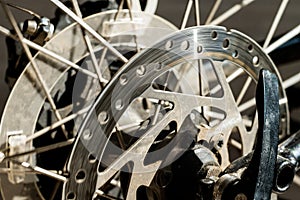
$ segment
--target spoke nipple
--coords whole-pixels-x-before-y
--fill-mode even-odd
[[[2,163],[2,162],[5,158],[5,154],[2,152],[0,152],[0,163]]]

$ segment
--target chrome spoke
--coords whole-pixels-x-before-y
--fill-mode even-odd
[[[8,6],[12,7],[27,13],[35,17],[40,18],[41,18],[41,16],[34,12],[28,9],[18,6],[13,4],[7,3]]]
[[[185,28],[190,14],[193,3],[193,0],[188,0],[187,6],[186,7],[184,16],[181,24],[181,28],[180,28],[181,30]]]
[[[12,171],[11,168],[0,168],[0,174],[6,174],[11,172]],[[27,169],[24,171],[28,174],[36,174],[38,173],[34,171],[29,169]],[[18,171],[15,172],[24,172],[20,170]]]
[[[238,141],[234,139],[233,140],[232,138],[228,140],[228,143],[233,146],[239,150],[242,150],[242,144]]]
[[[84,69],[75,63],[70,61],[69,60],[62,57],[54,52],[47,49],[25,38],[23,38],[22,41],[30,47],[42,53],[50,58],[53,58],[71,67],[76,70],[85,74],[93,78],[97,78],[97,75],[94,73],[88,70]],[[10,33],[10,31],[4,27],[0,25],[0,33],[13,39],[17,41],[19,40],[17,37]]]
[[[269,54],[276,49],[282,45],[287,42],[294,37],[299,34],[300,34],[300,24],[298,25],[293,29],[277,40],[267,47],[265,50],[266,53]]]
[[[257,55],[265,55],[265,52],[270,53],[300,33],[300,25],[299,25],[279,39],[270,45],[271,41],[274,36],[288,4],[289,0],[281,0],[280,5],[273,20],[270,28],[267,33],[263,46],[264,53],[253,40],[244,37],[240,42],[243,46],[235,43],[235,31],[219,31],[218,28],[212,29],[218,33],[217,37],[213,38],[213,34],[209,35],[202,34],[207,38],[202,38],[201,36],[193,38],[190,42],[189,39],[183,42],[179,39],[179,35],[175,40],[171,40],[172,44],[170,50],[164,55],[157,54],[150,58],[146,57],[141,57],[144,55],[142,50],[141,56],[137,59],[134,58],[128,62],[127,56],[132,54],[121,54],[124,52],[123,43],[118,47],[119,38],[115,37],[110,31],[105,32],[97,31],[94,27],[100,28],[113,26],[118,29],[119,27],[114,25],[120,21],[116,21],[118,17],[126,19],[123,23],[132,23],[135,29],[135,23],[140,24],[139,20],[134,19],[134,17],[140,18],[134,11],[142,11],[140,0],[121,0],[117,2],[110,1],[115,4],[107,9],[118,8],[118,12],[113,13],[115,24],[111,21],[102,24],[102,18],[98,19],[99,24],[92,24],[88,17],[84,20],[78,0],[71,0],[74,9],[69,8],[60,0],[50,0],[56,7],[60,9],[75,23],[76,33],[72,34],[72,43],[74,38],[79,40],[80,46],[84,47],[81,52],[76,50],[68,51],[62,50],[65,52],[70,52],[77,55],[69,59],[67,54],[59,55],[59,53],[53,52],[57,49],[49,50],[51,45],[42,46],[34,43],[34,40],[27,39],[27,35],[23,36],[12,13],[7,6],[13,7],[28,13],[38,18],[38,14],[26,9],[14,5],[6,4],[5,0],[0,0],[2,6],[16,33],[16,36],[6,28],[0,25],[0,33],[17,41],[21,44],[34,72],[34,78],[38,87],[37,91],[42,94],[41,107],[38,108],[36,113],[41,114],[42,117],[36,115],[36,122],[29,124],[34,124],[34,128],[29,127],[28,129],[22,124],[20,129],[24,132],[22,136],[26,134],[26,149],[12,152],[8,144],[5,149],[5,154],[0,151],[0,163],[4,161],[18,166],[15,168],[0,168],[0,173],[10,173],[15,177],[14,173],[31,174],[41,174],[57,180],[57,184],[52,191],[51,199],[55,198],[56,194],[61,192],[60,185],[64,185],[63,198],[67,197],[68,192],[72,192],[73,187],[67,188],[64,187],[73,181],[77,178],[76,169],[82,169],[87,170],[83,168],[84,162],[80,167],[76,158],[80,158],[90,166],[95,164],[99,170],[93,171],[98,175],[97,186],[92,192],[95,192],[94,197],[97,195],[106,199],[117,199],[124,198],[134,199],[136,195],[134,192],[137,191],[139,185],[149,186],[161,164],[161,160],[154,162],[149,165],[144,165],[143,161],[151,146],[157,142],[154,137],[158,136],[159,132],[168,131],[173,128],[173,123],[180,127],[183,123],[183,119],[189,117],[195,117],[194,125],[206,125],[208,130],[209,136],[212,136],[221,130],[225,130],[228,137],[224,140],[227,144],[222,149],[226,149],[228,144],[244,152],[251,151],[253,143],[248,141],[255,139],[256,127],[258,120],[250,114],[256,105],[255,98],[248,97],[248,91],[256,83],[257,77],[257,69],[264,68],[274,71],[272,62],[260,62],[258,67],[250,66],[248,60]],[[138,114],[129,120],[121,118],[121,119],[113,118],[120,121],[111,122],[115,111],[121,115],[120,110],[127,105],[126,97],[116,98],[116,100],[121,100],[122,105],[120,109],[113,105],[114,102],[113,97],[111,102],[103,100],[104,104],[115,108],[110,110],[98,105],[102,108],[99,112],[106,114],[108,118],[101,121],[97,112],[98,116],[94,124],[100,123],[102,127],[111,126],[106,135],[107,142],[100,146],[103,150],[96,151],[95,162],[89,158],[97,146],[92,146],[89,142],[85,147],[89,145],[94,148],[89,149],[85,152],[80,152],[80,148],[76,149],[78,144],[82,142],[80,138],[82,134],[79,134],[79,138],[68,139],[68,133],[65,127],[73,123],[72,120],[83,117],[92,106],[89,106],[80,110],[75,113],[70,113],[71,108],[59,110],[60,97],[56,99],[52,93],[58,90],[63,93],[60,87],[61,81],[70,80],[75,74],[74,70],[67,71],[73,73],[68,77],[64,77],[69,74],[60,73],[62,68],[65,72],[69,69],[74,69],[79,72],[90,77],[87,82],[90,81],[83,90],[77,90],[85,94],[80,94],[83,100],[89,101],[94,94],[92,88],[89,84],[93,84],[97,85],[97,90],[95,93],[99,92],[99,86],[97,81],[99,81],[102,90],[107,85],[100,97],[112,96],[106,93],[112,88],[117,89],[112,92],[119,91],[118,88],[113,88],[115,83],[120,88],[126,89],[135,84],[130,80],[137,79],[139,82],[144,75],[150,76],[152,72],[158,73],[165,66],[163,65],[153,71],[148,70],[149,67],[145,61],[146,73],[139,77],[138,71],[128,76],[130,70],[127,71],[127,66],[135,67],[132,63],[142,63],[138,59],[142,58],[146,61],[159,60],[159,64],[168,62],[155,58],[155,56],[160,57],[166,56],[167,60],[168,53],[173,51],[179,55],[183,52],[188,52],[195,46],[193,42],[202,43],[202,40],[208,39],[207,45],[213,43],[219,46],[207,46],[203,45],[203,52],[199,50],[190,56],[197,60],[199,76],[192,71],[188,71],[190,67],[191,63],[187,61],[186,65],[178,65],[182,60],[178,60],[168,63],[170,68],[165,68],[168,72],[165,83],[157,89],[155,87],[155,80],[148,84],[154,87],[139,91],[140,87],[136,87],[135,92],[140,96],[134,101],[128,100],[135,105],[127,108],[132,110]],[[195,25],[200,27],[195,27],[194,34],[201,30],[201,23],[206,24],[218,25],[233,16],[247,6],[256,0],[241,0],[230,8],[220,15],[216,16],[223,1],[219,0],[214,1],[210,11],[205,19],[201,18],[201,8],[200,0],[187,0],[186,5],[185,12],[179,29],[185,29],[191,17],[195,17]],[[76,139],[72,154],[67,163],[66,168],[70,174],[66,174],[65,169],[62,171],[45,169],[40,166],[35,166],[35,162],[22,160],[23,156],[39,154],[72,145]],[[120,172],[125,165],[129,165],[129,161],[134,164],[129,173],[133,176],[129,178],[127,194],[119,195],[115,194],[111,195],[108,191],[100,187],[108,184],[115,189],[121,189]],[[41,137],[60,127],[67,140],[62,142],[55,142],[53,145],[51,141],[41,146],[37,146],[34,150],[32,144],[35,139],[41,140],[45,139]],[[138,43],[144,35],[126,35],[126,42],[130,43],[130,51],[136,47],[138,53],[141,47],[147,46],[143,43]],[[200,54],[207,56],[208,60],[220,64],[219,73],[216,71],[211,72],[209,67],[206,75],[203,75],[205,70],[206,64],[205,60],[201,60]],[[286,89],[300,82],[300,73],[293,75],[280,84]],[[109,146],[108,142],[113,142],[119,143],[117,145],[123,150],[119,157],[114,158],[114,154],[106,155],[106,153],[110,153],[108,148]],[[48,69],[55,70],[59,73],[55,77],[59,74],[59,78],[53,80],[53,82],[49,82],[42,70],[44,66]],[[137,140],[128,142],[128,138],[124,135],[128,133],[135,135],[140,134],[140,130],[145,129],[145,127],[149,128],[143,136]],[[112,156],[115,160],[102,172],[100,172],[100,163],[106,159],[106,156]],[[40,65],[39,56],[53,62],[59,63],[64,66],[59,66],[52,65],[49,69],[47,65]],[[91,61],[93,67],[90,71],[78,65],[84,59],[88,59],[89,63]],[[43,115],[45,110],[49,110],[53,112],[50,118],[51,122],[44,123]],[[241,140],[234,139],[230,137],[234,130],[235,127],[239,132]],[[231,88],[234,83],[240,81],[241,78],[244,81],[242,86],[238,87],[240,91],[234,91],[235,87]],[[117,83],[118,74],[113,74],[124,62],[125,64],[121,69],[122,76]],[[179,44],[183,44],[188,41],[186,50],[181,47],[180,52],[176,52]],[[74,127],[74,135],[80,122],[85,129],[88,124],[77,121]],[[248,44],[244,45],[244,40],[256,47],[251,50],[246,48]],[[231,38],[228,49],[224,43],[222,49],[222,42],[226,42],[226,38]],[[228,151],[224,157],[225,163],[230,164]],[[280,105],[287,103],[287,99],[281,96]],[[13,128],[18,127],[16,124],[12,126],[7,126],[9,131],[13,133]],[[117,64],[111,62],[112,53],[117,59]],[[224,63],[228,61],[237,65],[227,67]],[[38,50],[36,58],[32,56],[31,50]],[[149,171],[152,170],[149,174],[140,175],[139,172]],[[300,185],[300,179],[297,175],[294,181]],[[263,57],[259,57],[259,60],[269,60],[268,56]],[[128,7],[129,11],[122,11],[124,4]],[[195,79],[192,85],[188,85],[191,77]],[[49,108],[48,103],[42,108],[45,100],[49,102],[51,108]],[[166,71],[162,71],[162,77],[156,77],[159,82]],[[82,195],[80,188],[78,193],[74,192],[77,196]],[[112,76],[115,76],[111,84],[108,84]],[[117,97],[124,91],[119,92],[115,92]],[[181,68],[178,70],[173,66],[175,64]],[[81,106],[81,99],[75,102]],[[192,9],[194,6],[194,16],[191,16]],[[147,100],[147,105],[139,100]],[[74,43],[70,45],[73,48],[78,43]],[[100,50],[101,54],[96,54],[96,50]],[[35,115],[31,114],[31,119],[35,119]],[[231,67],[237,67],[235,66],[240,65],[233,71]],[[139,113],[134,109],[141,109],[141,112]],[[221,42],[223,35],[227,37]],[[181,111],[177,113],[173,111],[177,109]],[[93,138],[97,133],[91,133]],[[221,51],[210,50],[215,48]],[[175,71],[168,70],[173,67]],[[31,103],[31,105],[37,105],[37,103]],[[150,123],[146,125],[148,118]],[[244,75],[252,77],[245,78]],[[95,49],[100,46],[102,49]],[[262,67],[262,63],[267,65]],[[167,86],[169,77],[171,78]],[[19,93],[22,88],[15,93]],[[86,97],[86,93],[91,96]],[[133,157],[130,153],[135,153]],[[119,22],[122,26],[123,21]],[[231,92],[228,96],[227,91]],[[163,50],[169,50],[167,47]],[[189,78],[184,80],[185,76]],[[102,101],[96,101],[97,104]],[[128,21],[130,16],[131,22]],[[21,105],[18,110],[22,109]],[[28,85],[32,85],[30,81]],[[120,117],[128,117],[124,115]],[[76,156],[72,157],[76,152]],[[178,40],[178,43],[173,42]],[[71,44],[66,43],[66,46]],[[171,77],[169,72],[172,72]],[[182,57],[185,58],[184,53]],[[136,101],[138,105],[135,106]],[[182,116],[181,110],[184,114]],[[281,118],[285,120],[288,118]],[[106,124],[107,121],[111,123]],[[10,114],[12,112],[6,112]],[[30,87],[27,91],[31,89]],[[233,112],[233,107],[235,108]],[[88,118],[90,117],[88,113]],[[3,158],[1,157],[3,153]],[[63,35],[64,36],[70,33]],[[1,190],[0,195],[1,198]]]
[[[225,12],[215,19],[208,24],[214,25],[217,25],[223,22],[238,12],[243,8],[254,2],[256,0],[242,0],[242,2],[241,3],[237,3],[237,4],[233,6]]]
[[[215,0],[215,2],[209,14],[205,23],[206,25],[211,23],[211,22],[220,6],[222,2],[222,0]]]
[[[19,27],[18,26],[16,21],[12,13],[4,0],[1,0],[1,3],[4,10],[11,24],[16,32],[16,33],[27,56],[31,64],[39,82],[46,96],[47,100],[48,100],[55,115],[58,120],[61,120],[62,118],[60,114],[57,109],[53,99],[51,96],[50,91],[47,86],[39,70],[38,66],[33,58],[33,57],[28,46],[23,42],[22,42],[24,37],[23,36]],[[66,130],[64,125],[61,125],[61,127],[66,138],[68,138],[68,134]]]
[[[270,42],[273,37],[276,30],[286,8],[289,1],[290,0],[282,0],[282,2],[279,8],[275,17],[272,25],[269,31],[265,41],[263,45],[263,48],[266,49],[270,43]]]
[[[251,99],[244,103],[238,106],[239,113],[240,112],[242,112],[256,105],[256,102],[254,98]]]
[[[35,139],[47,133],[52,130],[53,130],[62,125],[72,120],[77,118],[79,116],[84,114],[88,111],[90,107],[88,107],[81,110],[76,113],[70,115],[61,120],[58,121],[54,123],[49,126],[42,129],[34,133],[26,138],[26,142],[30,142]]]
[[[256,105],[256,102],[254,98],[251,99],[244,103],[238,106],[239,113],[240,112],[242,112]],[[279,105],[282,105],[287,103],[287,99],[283,98],[279,100]]]
[[[252,79],[251,77],[248,77],[241,91],[240,92],[240,93],[236,101],[236,104],[239,105],[240,105],[241,102],[244,97],[244,96],[246,93],[251,83]]]
[[[234,80],[238,77],[244,72],[243,69],[240,68],[236,70],[229,75],[226,79],[227,82],[229,83]],[[211,89],[210,93],[213,94],[214,94],[220,91],[221,90],[221,86],[219,85],[217,85],[217,86]]]
[[[67,7],[62,3],[58,0],[49,0],[53,3],[59,8],[67,14],[93,36],[102,44],[106,47],[115,55],[119,58],[125,63],[128,62],[128,59],[126,58],[117,50],[109,43],[99,34],[92,28],[79,17]]]
[[[296,74],[283,81],[283,85],[284,89],[286,89],[300,82],[300,72]]]
[[[92,46],[91,41],[89,37],[86,33],[84,29],[82,28],[81,27],[82,34],[87,48],[91,58],[93,67],[98,77],[99,83],[102,86],[108,82],[108,81],[104,79],[101,73],[100,68],[97,62],[97,57],[96,59],[95,53]],[[72,3],[74,7],[76,13],[78,17],[82,19],[82,14],[80,10],[79,5],[77,0],[72,0]]]
[[[100,197],[104,197],[105,199],[114,200],[120,200],[118,198],[114,197],[111,196],[106,194],[102,191],[98,189],[99,190],[94,191],[96,192],[94,193]]]
[[[27,169],[32,170],[32,171],[37,173],[42,174],[51,178],[58,180],[62,182],[67,182],[68,178],[52,171],[48,170],[45,169],[37,166],[34,166],[27,162],[21,162],[14,160],[12,160],[10,161],[20,165],[21,166]]]
[[[195,5],[195,11],[196,25],[199,26],[200,26],[201,23],[200,12],[199,0],[194,0],[195,2],[194,1]]]
[[[191,10],[193,6],[193,4],[195,4],[194,7],[195,12],[195,16],[196,26],[200,26],[201,21],[200,20],[200,9],[199,0],[188,0],[185,11],[183,19],[181,24],[181,28],[180,28],[181,30],[185,28],[186,28],[187,23],[190,15]]]
[[[74,142],[74,138],[66,141],[57,143],[50,145],[42,147],[39,147],[35,149],[20,153],[7,156],[4,158],[4,162],[6,160],[10,160],[15,159],[15,158],[24,156],[28,155],[37,154],[41,153],[46,152],[60,148],[62,148],[70,145]]]

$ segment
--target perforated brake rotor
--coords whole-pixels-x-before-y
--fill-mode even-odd
[[[243,86],[234,84],[237,79],[244,79],[246,84],[252,85],[254,89],[260,69],[265,68],[278,74],[271,60],[252,39],[237,31],[215,26],[200,26],[183,30],[171,35],[135,57],[120,70],[97,99],[81,127],[68,164],[69,179],[64,185],[64,199],[92,199],[92,197],[108,197],[105,195],[116,195],[111,199],[146,199],[138,196],[138,192],[142,186],[150,187],[159,169],[169,166],[185,152],[197,143],[205,146],[214,152],[217,161],[223,170],[234,158],[229,154],[228,147],[233,146],[241,151],[241,156],[249,153],[254,145],[257,128],[257,123],[254,95],[254,90],[243,91]],[[281,132],[286,132],[287,110],[285,92],[280,88],[281,120]],[[142,117],[134,124],[124,124],[124,118],[130,118],[132,110],[139,108],[148,114]],[[123,193],[109,194],[107,188],[123,188]],[[159,199],[163,199],[160,195],[155,195]],[[123,173],[130,174],[124,178]]]
[[[7,102],[1,123],[1,133],[0,137],[2,142],[6,141],[6,133],[13,131],[21,131],[25,134],[31,135],[34,131],[36,122],[40,109],[44,102],[44,96],[40,94],[36,84],[39,81],[36,81],[31,68],[30,63],[17,82]],[[50,50],[75,63],[86,57],[88,53],[81,36],[80,29],[75,23],[59,33],[57,36],[47,43],[45,47]],[[137,41],[141,48],[149,46],[160,37],[161,37],[177,29],[171,24],[159,17],[154,15],[141,12],[142,13],[135,13],[135,16],[141,26],[132,26],[131,30],[129,28],[127,31],[131,31],[131,34],[137,33]],[[34,57],[40,68],[41,73],[49,88],[53,88],[57,82],[69,68],[63,64],[53,59],[46,57],[41,53],[40,53]],[[85,20],[90,26],[99,32],[103,33],[103,23],[114,18],[116,11],[107,11],[89,17]],[[120,36],[115,38],[111,43],[115,46],[126,46],[135,47],[135,42],[125,37],[119,32]],[[159,29],[160,33],[154,37],[151,31],[155,30]],[[120,14],[129,18],[128,11],[122,11]],[[95,43],[95,50],[97,47]],[[15,118],[12,120],[11,116]]]
[[[121,10],[118,19],[124,20],[121,22],[129,24],[120,33],[120,29],[113,29],[113,22],[117,11],[113,10],[99,13],[88,17],[85,20],[94,30],[110,38],[111,45],[125,52],[135,50],[138,43],[138,48],[144,48],[150,45],[162,37],[176,30],[176,27],[163,19],[150,13],[140,12],[132,12],[134,19],[130,19],[129,12],[125,10]],[[45,96],[41,90],[40,85],[30,64],[29,64],[18,80],[8,100],[2,117],[1,126],[0,142],[2,147],[6,145],[7,137],[10,133],[20,133],[28,137],[32,136],[36,130],[40,115],[45,102]],[[84,42],[80,27],[75,24],[72,24],[58,34],[44,46],[45,48],[65,58],[74,63],[78,63],[89,56],[87,48]],[[74,74],[74,70],[65,64],[58,61],[39,52],[34,58],[39,67],[42,76],[45,82],[50,89],[53,96],[60,90],[64,90],[70,72]],[[87,88],[98,88],[99,82],[93,78],[81,73],[81,77],[85,76],[89,85],[84,86]],[[93,48],[98,54],[103,52],[103,48],[98,41],[92,40]],[[67,109],[67,111],[63,109],[59,110],[64,118],[72,111],[72,104]],[[107,52],[108,59],[104,62],[105,67],[116,57]],[[94,93],[92,97],[85,96],[87,101],[92,101],[96,94]],[[32,149],[32,143],[28,143],[27,149]],[[87,105],[85,103],[79,107],[83,108]],[[74,88],[74,93],[78,93],[77,88]],[[152,31],[156,32],[155,37]],[[93,92],[100,92],[98,89]],[[108,75],[107,80],[111,79]],[[56,122],[55,118],[52,123]],[[73,97],[69,96],[70,100]],[[73,133],[76,133],[76,128]]]

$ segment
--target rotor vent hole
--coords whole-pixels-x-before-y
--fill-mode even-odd
[[[101,125],[103,125],[107,123],[109,119],[109,117],[106,111],[104,111],[100,112],[100,114],[98,116],[98,121],[99,121]]]
[[[121,75],[119,80],[121,85],[126,85],[128,81],[128,77],[124,74]]]
[[[234,50],[233,54],[232,52],[232,57],[234,58],[238,58],[239,54],[237,50]]]
[[[251,52],[253,51],[253,46],[254,45],[250,44],[248,46],[248,51]]]
[[[89,163],[94,164],[96,162],[96,158],[93,154],[89,154],[88,158],[89,162]]]
[[[166,42],[165,46],[166,50],[170,50],[173,46],[173,41],[170,40]]]
[[[203,51],[203,48],[200,44],[197,48],[197,51],[200,55]]]
[[[258,56],[254,56],[252,60],[254,66],[258,66],[259,64],[259,57]]]
[[[90,140],[91,139],[93,134],[92,133],[89,129],[85,129],[87,130],[84,130],[83,135],[83,139],[86,140]]]
[[[85,181],[86,177],[86,172],[82,169],[80,169],[76,174],[75,179],[78,184],[83,183]]]
[[[216,40],[218,36],[218,33],[215,31],[214,30],[211,34],[211,38],[214,40]]]
[[[120,99],[118,99],[115,103],[115,108],[118,110],[122,110],[124,106],[123,101]]]
[[[190,45],[188,41],[183,41],[181,44],[181,50],[188,50],[188,49]]]
[[[223,42],[223,48],[226,49],[229,47],[230,43],[231,42],[227,39],[226,38]]]
[[[66,195],[66,199],[69,200],[75,200],[76,198],[76,196],[74,192],[70,192]]]
[[[141,77],[145,75],[146,71],[146,70],[145,66],[142,65],[138,67],[136,71],[137,75]]]

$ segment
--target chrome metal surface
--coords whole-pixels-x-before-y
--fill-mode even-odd
[[[136,199],[137,190],[141,185],[149,186],[158,169],[169,165],[178,158],[195,142],[201,142],[205,141],[210,149],[214,149],[219,142],[224,143],[217,148],[217,152],[221,155],[220,164],[223,170],[231,161],[228,149],[229,141],[233,133],[237,132],[240,136],[239,142],[242,147],[242,155],[249,153],[254,145],[257,128],[257,120],[254,106],[246,115],[242,107],[254,97],[244,97],[241,105],[237,105],[235,99],[237,98],[231,87],[234,80],[243,77],[246,82],[249,76],[254,85],[257,81],[259,72],[262,68],[277,72],[271,60],[255,42],[245,35],[233,30],[227,30],[223,27],[211,26],[203,26],[182,30],[166,38],[150,48],[146,49],[122,68],[107,86],[97,99],[81,127],[79,136],[75,143],[68,167],[70,178],[65,184],[64,195],[66,199],[70,193],[80,199],[84,193],[86,199],[100,193],[99,189],[103,187],[119,173],[125,171],[131,174],[127,190],[123,197],[127,199]],[[130,118],[132,111],[139,107],[142,98],[154,102],[148,111],[146,116],[140,115],[138,128],[131,131],[122,131],[123,137],[129,135],[135,139],[123,147],[114,140],[118,125],[125,126],[123,118]],[[151,149],[164,130],[170,130],[167,138],[171,137],[170,142],[157,149]],[[207,125],[198,122],[196,115],[201,116],[207,121]],[[84,179],[78,181],[76,173],[84,171]],[[281,115],[281,128],[285,127],[285,116]],[[281,86],[281,99],[286,98]],[[191,118],[194,126],[186,125]],[[286,105],[282,104],[281,109],[285,113]],[[127,168],[123,167],[132,163],[133,167]],[[176,124],[175,129],[170,128],[172,123]],[[89,159],[93,156],[93,162]]]
[[[28,150],[32,148],[32,141],[48,133],[52,130],[73,120],[78,120],[77,124],[72,132],[75,135],[80,122],[87,110],[89,105],[101,90],[97,78],[95,71],[89,67],[80,66],[79,62],[90,55],[82,35],[81,29],[75,24],[73,24],[60,32],[43,47],[40,46],[24,38],[22,41],[29,46],[36,48],[39,52],[33,59],[36,64],[45,83],[48,87],[52,97],[59,91],[64,89],[69,74],[76,74],[76,70],[81,73],[78,78],[86,78],[88,83],[86,91],[90,90],[95,93],[81,94],[83,98],[87,98],[80,105],[76,104],[77,108],[82,107],[78,110],[75,109],[72,115],[73,106],[69,105],[64,108],[59,108],[58,111],[62,117],[60,120],[54,120],[48,125],[43,122],[39,117],[43,114],[42,110],[49,109],[45,103],[45,96],[40,90],[40,86],[33,71],[31,63],[28,65],[17,82],[10,96],[3,114],[0,128],[1,132],[0,138],[1,144],[1,149],[5,151],[7,136],[13,132],[21,132],[26,138],[26,149],[20,152],[17,152],[20,156]],[[130,22],[131,19],[128,11],[124,10],[119,11],[119,17],[115,20],[116,10],[99,13],[88,17],[84,21],[94,30],[100,33],[106,32],[112,32],[115,34],[109,37],[110,44],[115,48],[126,50],[125,53],[131,51],[138,44],[139,48],[144,48],[155,42],[160,38],[176,30],[174,26],[161,18],[152,14],[143,12],[132,12],[134,21],[139,21],[121,32],[117,31],[118,21],[123,22]],[[99,62],[99,56],[96,60],[101,64],[100,70],[105,72],[106,80],[111,78],[107,71],[107,66],[114,60],[118,60],[116,56],[113,56],[109,53],[103,53],[102,56],[104,60]],[[72,88],[74,95],[69,96],[70,101],[75,100],[81,90],[77,88],[82,88],[82,83],[78,79]],[[90,50],[97,52],[97,56],[101,55],[103,48],[96,39],[91,39],[91,45]],[[26,161],[30,163],[34,162],[34,156],[27,156]],[[9,36],[11,33],[1,26],[1,31]],[[45,124],[41,130],[37,129],[37,124]],[[5,196],[10,186],[2,190]],[[111,27],[101,26],[106,23],[111,23]],[[37,180],[34,178],[29,178],[31,183]],[[15,120],[11,121],[12,114]],[[132,38],[136,35],[135,39]],[[111,31],[109,29],[115,29]]]
[[[110,122],[108,129],[103,129],[106,136],[103,144],[89,142],[93,134],[90,130],[82,131],[82,141],[88,140],[82,147],[78,142],[75,151],[79,159],[80,152],[90,151],[90,147],[95,144],[100,148],[99,152],[89,155],[89,163],[94,164],[90,169],[85,159],[82,164],[90,171],[97,171],[95,162],[103,162],[108,166],[101,166],[101,170],[86,177],[86,172],[81,170],[72,172],[78,185],[98,176],[98,180],[92,183],[100,186],[103,181],[99,177],[107,178],[115,171],[119,171],[109,183],[116,188],[125,190],[122,197],[135,198],[134,192],[140,183],[152,187],[151,179],[156,179],[158,170],[172,160],[176,160],[187,147],[180,146],[185,140],[205,143],[213,152],[217,152],[223,170],[234,158],[228,152],[233,149],[242,155],[253,147],[257,122],[255,110],[256,103],[252,96],[256,82],[256,72],[260,67],[275,68],[270,60],[253,41],[243,34],[229,31],[225,34],[219,34],[219,29],[200,41],[207,44],[205,50],[202,46],[196,47],[193,42],[198,39],[188,39],[177,45],[174,41],[165,41],[164,49],[173,53],[158,54],[155,49],[151,57],[149,52],[138,54],[128,66],[133,67],[133,71],[119,76],[120,88],[125,88],[125,93],[114,88],[118,85],[109,86],[108,92],[118,90],[111,95],[111,102],[105,102],[108,110],[96,113],[96,118],[102,127]],[[56,113],[58,119],[54,119],[50,124],[46,124],[38,115],[45,115],[44,109],[50,111],[44,96],[40,91],[41,87],[29,66],[20,81],[9,102],[10,109],[5,109],[5,130],[1,127],[0,141],[6,140],[7,135],[17,132],[27,136],[26,140],[31,148],[31,141],[59,127],[77,118],[74,129],[75,133],[96,95],[103,89],[97,85],[106,85],[112,77],[107,70],[107,62],[111,62],[110,50],[127,62],[120,51],[126,46],[127,50],[138,52],[147,45],[153,46],[153,42],[143,46],[138,42],[138,38],[146,44],[149,36],[154,39],[159,31],[144,33],[144,31],[131,31],[137,27],[144,29],[145,17],[133,17],[133,11],[141,11],[140,0],[121,0],[122,3],[126,2],[131,11],[124,15],[126,20],[114,21],[120,13],[99,24],[81,19],[79,7],[75,5],[75,13],[57,1],[53,0],[55,4],[67,13],[66,18],[72,18],[80,24],[82,29],[73,27],[73,33],[66,34],[67,31],[62,31],[61,41],[57,40],[49,50],[21,37],[22,45],[39,50],[39,55],[32,60],[33,66],[36,62],[46,68],[42,72],[46,82],[46,93],[48,93],[47,85],[49,82],[51,94],[46,96],[51,100],[68,80],[67,73],[75,73],[72,68],[89,76],[86,88],[95,85],[87,94],[85,89],[81,97],[86,98],[79,109],[71,105],[56,109],[52,102],[52,108]],[[288,4],[289,0],[278,0],[278,9],[263,46],[265,53],[271,53],[299,33],[299,25],[274,42],[270,42],[278,27]],[[205,23],[219,24],[260,1],[250,0],[243,0],[224,11],[227,4],[221,4],[222,0],[216,0]],[[289,134],[289,114],[287,106],[287,99],[283,90],[295,85],[300,81],[298,73],[282,81],[281,98],[281,119],[280,136],[284,137]],[[160,150],[157,146],[162,145],[164,149],[169,140],[173,141],[174,133],[178,145],[171,154],[162,154],[148,165],[139,163],[141,159],[147,160],[149,152],[154,147],[154,152]],[[200,6],[197,0],[188,0],[188,4],[181,28],[186,27],[194,3],[195,25],[200,25]],[[128,185],[118,181],[125,171],[131,173],[150,170],[144,177],[140,174],[132,176]],[[156,9],[158,0],[147,0],[145,12],[153,13]],[[95,195],[111,199],[117,198],[95,185]],[[0,162],[6,161],[9,148],[5,147],[7,142],[1,143]],[[149,75],[148,70],[156,68],[145,64],[153,61],[159,72]],[[154,136],[160,137],[162,132],[174,128],[165,138],[158,141]],[[9,155],[12,157],[35,152],[29,149]],[[111,142],[122,151],[110,152],[110,147],[105,141]],[[19,39],[0,25],[0,33]],[[55,51],[62,43],[64,47],[69,45],[74,48]],[[80,67],[81,60],[89,62],[86,69]],[[15,170],[0,167],[0,170],[10,173]],[[30,174],[28,168],[14,171]],[[160,65],[169,59],[175,61],[165,66]],[[36,129],[36,124],[43,122],[43,129]],[[66,194],[67,199],[72,199],[73,190]],[[129,87],[136,88],[135,92],[127,94]],[[75,88],[81,85],[80,78],[77,78]],[[17,122],[11,122],[11,116],[17,116]],[[183,135],[188,131],[188,139],[176,135]],[[63,37],[68,37],[68,44],[64,44]],[[97,123],[90,125],[84,124],[84,126],[97,127]],[[123,35],[119,37],[119,30],[125,30]],[[117,168],[105,174],[112,166]],[[80,42],[72,40],[70,36],[76,39],[80,38]],[[100,41],[105,44],[104,48],[100,47]],[[111,120],[116,113],[121,115]],[[157,62],[159,56],[165,59]],[[148,195],[152,198],[158,197],[153,194]],[[49,70],[49,66],[59,68]],[[181,39],[176,38],[175,41],[180,43]],[[97,65],[103,67],[99,72]],[[25,82],[25,94],[22,87]],[[149,139],[146,134],[153,134]],[[24,8],[26,12],[35,13]],[[73,52],[65,54],[64,50]],[[137,58],[146,54],[150,56]],[[77,188],[80,194],[83,189]],[[178,127],[172,127],[174,122]],[[138,68],[138,63],[143,63]],[[75,99],[74,106],[78,103]],[[128,142],[128,137],[133,140]],[[126,163],[126,167],[120,165]]]

